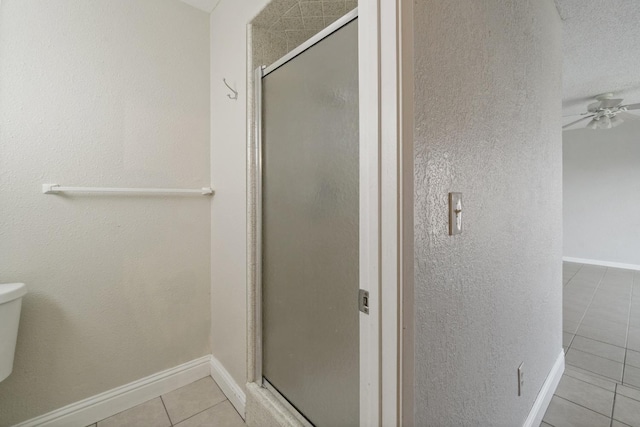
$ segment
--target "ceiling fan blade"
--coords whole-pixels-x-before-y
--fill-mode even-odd
[[[627,105],[625,106],[626,110],[635,110],[640,109],[640,103],[636,103],[638,104],[633,104]]]
[[[617,107],[621,105],[623,101],[623,99],[604,99],[600,101],[600,107],[602,108],[609,109]]]
[[[616,114],[625,121],[640,121],[640,117],[639,115],[623,112]]]
[[[565,129],[570,127],[578,123],[591,118],[595,116],[596,115],[589,115],[591,116],[587,116],[575,121],[563,126],[562,129]]]
[[[594,113],[599,110],[598,109],[602,108],[601,103],[602,105],[601,101],[596,101],[596,102],[588,104],[587,109],[587,111],[591,113]]]

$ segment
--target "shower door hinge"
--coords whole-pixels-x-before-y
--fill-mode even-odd
[[[365,290],[361,289],[359,291],[359,310],[365,314],[369,314],[369,292]]]

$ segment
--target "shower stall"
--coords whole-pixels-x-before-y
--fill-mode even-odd
[[[360,357],[359,322],[360,310],[366,311],[367,302],[359,291],[360,175],[358,55],[358,13],[354,10],[272,65],[258,68],[255,75],[256,96],[257,198],[257,269],[259,344],[258,351],[262,385],[270,390],[286,405],[295,410],[303,423],[321,426],[356,426],[360,424]]]

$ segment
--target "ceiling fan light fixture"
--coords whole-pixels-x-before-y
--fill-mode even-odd
[[[610,129],[612,126],[611,119],[607,116],[602,116],[598,122],[598,129]]]
[[[596,117],[589,122],[586,127],[590,129],[597,130],[603,130],[612,128],[614,125],[611,118],[607,116],[602,116],[600,117]],[[619,122],[615,125],[620,124]]]
[[[612,128],[618,126],[624,122],[624,120],[620,117],[618,115],[614,115],[616,116],[611,117],[610,121],[611,125]]]
[[[587,125],[586,127],[593,130],[599,129],[599,121],[595,119],[592,119]]]
[[[561,128],[564,130],[569,129],[575,125],[591,118],[592,118],[586,126],[586,128],[596,130],[604,130],[613,128],[618,126],[625,121],[632,120],[640,120],[640,116],[628,113],[629,110],[640,110],[640,103],[623,105],[623,99],[614,99],[612,93],[606,93],[596,97],[596,102],[590,103],[587,107],[587,112],[580,114],[587,117],[568,123]]]

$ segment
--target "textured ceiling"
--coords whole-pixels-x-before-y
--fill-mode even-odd
[[[273,0],[251,21],[252,26],[254,45],[252,50],[253,58],[253,63],[271,64],[296,47],[313,36],[326,27],[358,6],[358,0]]]
[[[276,0],[269,4],[253,22],[254,26],[263,27],[274,33],[281,33],[282,37],[285,37],[284,33],[288,31],[317,31],[324,28],[350,11],[356,8],[358,4],[357,0]]]
[[[216,6],[220,0],[179,0],[210,14]]]
[[[556,0],[556,4],[563,22],[563,48],[564,54],[563,77],[563,115],[578,114],[586,111],[586,107],[596,95],[612,91],[616,97],[623,98],[625,104],[640,103],[640,0]]]

